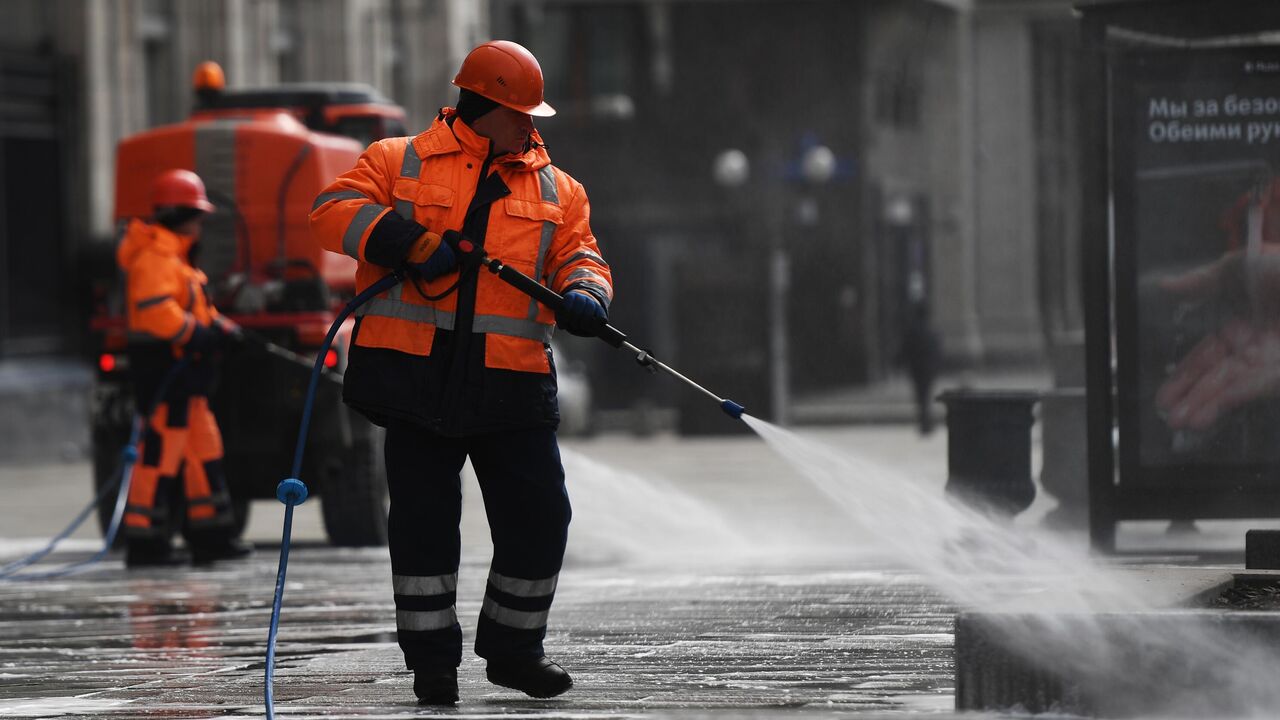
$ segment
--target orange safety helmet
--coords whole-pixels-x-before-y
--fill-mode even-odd
[[[183,169],[172,169],[160,174],[152,184],[152,207],[186,207],[198,209],[205,212],[214,212],[215,206],[208,200],[204,183],[196,173]]]
[[[556,111],[543,100],[544,81],[540,66],[536,58],[524,47],[514,42],[502,40],[485,42],[473,49],[465,59],[453,83],[457,87],[468,90],[516,111],[535,116],[553,116]]]

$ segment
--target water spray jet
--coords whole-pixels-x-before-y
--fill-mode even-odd
[[[1245,613],[1219,599],[1232,593],[1248,599],[1258,594],[1250,585],[1280,586],[1280,575],[1256,569],[1240,575],[1220,568],[1114,567],[1097,563],[1080,541],[1014,525],[998,511],[989,513],[883,465],[746,416],[745,421],[806,479],[882,542],[891,555],[918,571],[927,582],[956,603],[956,709],[960,711],[1054,713],[1085,717],[1199,718],[1220,717],[1274,717],[1280,694],[1271,671],[1280,659],[1280,601]]]

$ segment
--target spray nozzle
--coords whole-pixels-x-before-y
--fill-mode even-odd
[[[740,419],[746,409],[741,405],[729,399],[726,399],[721,402],[721,407],[724,412],[735,419]]]

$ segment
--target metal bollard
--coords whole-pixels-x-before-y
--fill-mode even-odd
[[[1011,517],[1024,510],[1031,504],[1036,492],[1031,470],[1031,429],[1033,422],[1033,408],[1039,397],[1037,392],[959,389],[942,392],[937,399],[946,405],[948,444],[948,478],[945,488],[947,494],[969,504]]]

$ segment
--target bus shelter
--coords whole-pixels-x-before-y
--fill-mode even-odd
[[[1095,549],[1116,551],[1116,523],[1127,520],[1179,520],[1280,517],[1280,5],[1272,0],[1159,1],[1153,0],[1078,2],[1085,49],[1084,113],[1084,256],[1090,533]]]

